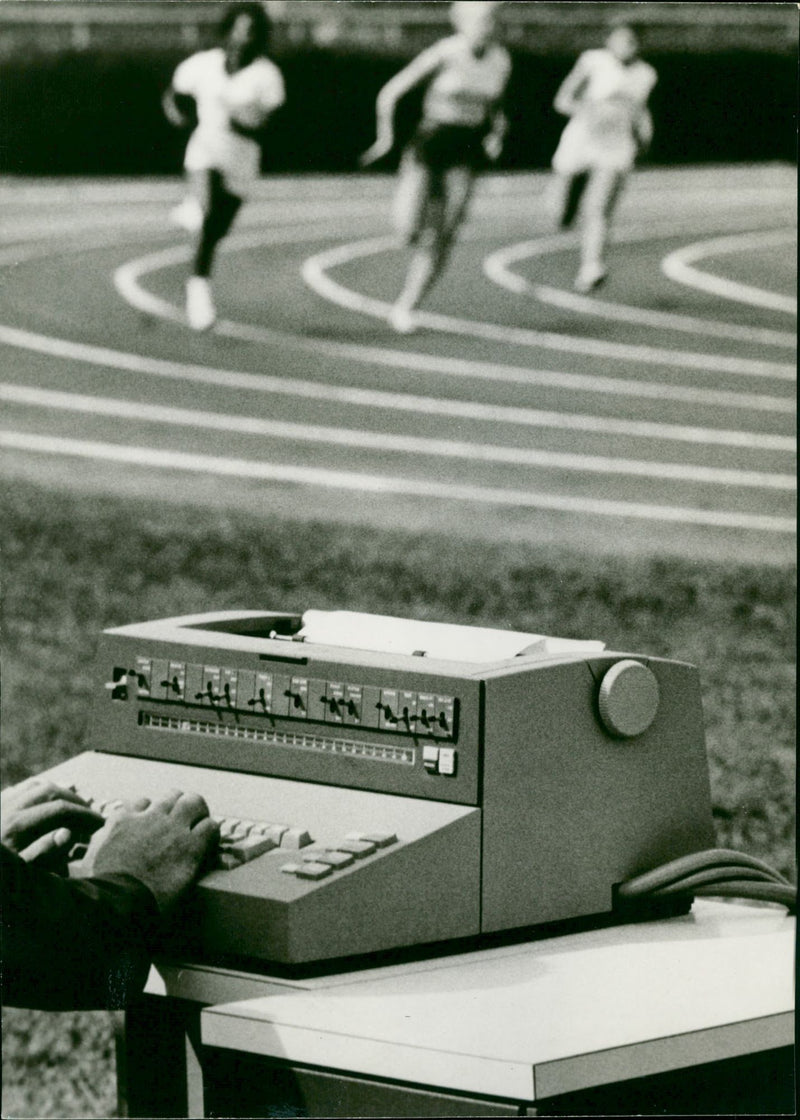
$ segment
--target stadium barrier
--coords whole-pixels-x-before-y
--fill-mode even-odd
[[[175,66],[187,50],[174,49],[141,53],[104,49],[73,49],[5,59],[0,100],[0,174],[116,175],[169,174],[180,171],[184,139],[164,121],[159,101]],[[657,132],[648,159],[651,164],[779,160],[794,160],[796,151],[794,108],[797,102],[797,65],[793,55],[740,51],[709,54],[665,53],[647,55],[660,74],[651,102]],[[313,47],[282,52],[277,58],[286,78],[288,101],[269,127],[265,145],[265,172],[355,171],[357,155],[374,139],[374,101],[378,88],[398,69],[401,59]],[[515,68],[507,99],[511,128],[500,167],[511,170],[546,168],[564,122],[552,109],[553,95],[575,56],[540,56],[514,51]],[[406,128],[415,108],[410,103],[404,113]]]

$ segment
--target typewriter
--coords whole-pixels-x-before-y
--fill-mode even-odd
[[[118,803],[179,788],[201,793],[220,825],[221,841],[214,861],[173,921],[172,949],[186,959],[292,967],[495,935],[614,912],[616,884],[659,864],[712,845],[713,832],[698,673],[689,663],[605,650],[603,643],[347,612],[309,610],[304,613],[220,612],[158,620],[106,630],[100,640],[88,750],[47,773],[53,780],[72,786],[106,814]]]

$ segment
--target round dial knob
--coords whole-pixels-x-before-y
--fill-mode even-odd
[[[623,737],[633,737],[641,734],[649,728],[657,712],[659,701],[659,689],[657,679],[650,669],[638,661],[627,659],[616,663],[605,674],[600,686],[598,701],[600,717],[607,730],[613,735]]]

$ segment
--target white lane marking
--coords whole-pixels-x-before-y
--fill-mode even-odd
[[[532,509],[546,509],[564,512],[777,533],[793,533],[796,525],[792,518],[770,515],[706,510],[688,507],[656,506],[643,503],[579,498],[571,496],[444,483],[356,472],[274,464],[235,458],[194,454],[141,446],[130,446],[45,436],[2,430],[0,434],[0,448],[19,451],[121,463],[146,467],[259,479],[265,481],[299,483],[313,486],[368,493],[401,495]]]
[[[567,233],[522,242],[507,246],[488,255],[483,262],[483,272],[492,282],[517,294],[531,295],[540,301],[567,310],[620,322],[726,339],[795,349],[797,338],[795,333],[637,307],[585,296],[530,281],[509,267],[533,257],[560,250],[572,244],[575,238]],[[620,232],[614,239],[615,244],[649,240],[654,234],[650,231]]]
[[[704,484],[775,490],[795,490],[795,475],[710,467],[682,463],[658,462],[541,450],[341,428],[150,404],[134,401],[47,390],[0,382],[0,401],[19,405],[118,418],[133,421],[226,432],[376,451],[543,468],[576,471],[586,474],[612,474]]]
[[[797,234],[790,231],[774,231],[770,234],[742,234],[702,241],[686,246],[671,253],[661,261],[662,271],[673,281],[712,293],[723,298],[793,315],[797,315],[797,304],[795,299],[715,275],[692,267],[693,262],[712,256],[718,256],[742,251],[752,247],[767,248],[794,240]]]
[[[249,373],[148,357],[102,347],[45,336],[0,325],[0,343],[101,367],[108,372],[133,372],[158,377],[321,401],[332,401],[338,404],[496,423],[568,431],[593,432],[609,435],[765,450],[794,452],[796,444],[793,438],[776,434],[694,427],[580,414],[562,413],[516,406],[504,406],[329,384],[299,379]]]
[[[520,346],[550,349],[562,352],[656,365],[695,369],[704,372],[721,372],[794,381],[797,373],[793,365],[766,361],[684,351],[641,345],[615,343],[455,317],[438,313],[418,311],[416,317],[420,325],[437,331]],[[344,244],[307,258],[302,267],[302,275],[307,284],[322,297],[342,307],[386,320],[391,305],[348,288],[328,276],[328,270],[352,261],[383,252],[395,247],[395,240],[390,238],[372,238],[367,240]]]
[[[794,414],[793,399],[767,395],[667,384],[589,374],[579,374],[429,355],[420,352],[390,349],[312,338],[251,324],[223,320],[217,323],[214,333],[258,344],[287,344],[317,355],[321,354],[344,360],[457,377],[555,388],[578,392],[672,401],[723,408]],[[187,261],[192,251],[183,246],[168,248],[125,263],[116,269],[113,280],[119,293],[130,305],[147,314],[180,323],[186,321],[182,310],[144,288],[140,281],[144,275]],[[294,233],[271,231],[253,235],[238,235],[229,239],[229,249],[253,248],[263,244],[294,243],[315,239],[319,234],[305,227]]]
[[[336,358],[435,373],[447,376],[557,388],[578,392],[673,401],[724,408],[792,414],[794,407],[792,399],[759,394],[664,384],[596,375],[576,374],[434,356],[416,352],[364,346],[317,339],[310,340],[297,335],[242,323],[220,322],[217,333],[257,343],[288,343],[315,353],[326,353]],[[188,247],[172,247],[120,266],[115,275],[115,283],[124,299],[142,312],[181,323],[184,318],[179,308],[145,291],[138,278],[146,272],[185,262],[192,253]],[[228,240],[232,249],[270,243],[296,243],[322,236],[307,226],[289,236],[288,231],[273,230],[255,235],[238,235]],[[0,265],[11,264],[54,252],[49,240],[47,244],[16,246],[0,253]],[[91,248],[102,247],[114,242],[107,237],[92,238]],[[62,226],[74,233],[76,227]],[[85,238],[79,248],[86,248]]]
[[[738,175],[742,168],[706,171],[639,171],[626,188],[627,196],[649,199],[655,190],[660,195],[678,195],[685,206],[694,203],[707,210],[709,192],[713,192],[716,201],[746,205],[783,202],[794,208],[796,201],[796,186],[774,182],[775,176],[791,179],[791,169],[777,165],[766,169],[770,182],[764,182],[761,170],[745,170],[736,183],[731,182],[731,174]],[[0,201],[12,204],[23,202],[26,207],[61,205],[82,206],[148,204],[168,204],[180,196],[184,188],[183,180],[177,177],[158,180],[146,180],[49,182],[15,177],[0,181]],[[335,205],[345,191],[359,190],[365,199],[388,196],[394,184],[394,176],[344,177],[324,176],[313,179],[306,176],[282,176],[259,179],[251,201],[279,202],[307,191],[309,205]],[[499,196],[503,199],[530,200],[533,186],[540,190],[549,178],[549,172],[484,174],[479,184],[480,196]]]

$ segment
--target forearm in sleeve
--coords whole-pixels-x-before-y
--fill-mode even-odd
[[[95,879],[69,879],[41,870],[3,848],[2,855],[2,995],[4,1004],[54,1010],[120,1008],[141,992],[149,971],[150,951],[160,916],[153,895],[141,882],[127,875],[111,875]]]

